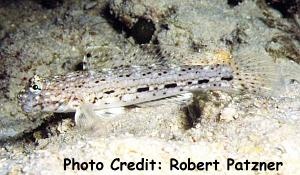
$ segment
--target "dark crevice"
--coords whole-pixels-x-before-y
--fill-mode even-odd
[[[155,27],[154,23],[150,20],[145,19],[141,18],[135,23],[130,31],[130,36],[131,36],[135,39],[136,43],[141,44],[145,44],[150,42],[155,31]]]
[[[43,8],[48,9],[54,9],[63,5],[64,1],[65,0],[36,0]]]
[[[38,144],[37,139],[42,139],[49,138],[49,137],[61,134],[59,130],[53,130],[52,127],[54,127],[58,125],[65,119],[74,119],[74,113],[54,113],[53,116],[52,116],[47,119],[39,126],[34,129],[30,130],[29,132],[25,132],[22,134],[15,137],[5,139],[5,141],[0,141],[0,145],[2,145],[9,142],[13,144],[13,143],[24,142],[24,141],[29,144],[32,143],[37,146]],[[40,138],[36,138],[35,134],[38,133],[39,133],[40,137],[39,135]]]
[[[137,44],[145,44],[150,42],[151,41],[155,31],[156,30],[155,25],[152,20],[141,17],[137,20],[137,22],[132,25],[133,24],[126,24],[126,21],[120,21],[115,15],[111,13],[111,9],[110,8],[108,3],[101,13],[102,15],[108,22],[117,32],[121,33],[125,32],[126,36],[124,37],[133,37]]]
[[[109,5],[107,2],[107,4],[103,10],[102,9],[101,16],[105,18],[109,24],[113,27],[113,29],[119,33],[122,33],[123,31],[127,34],[130,33],[130,29],[126,27],[127,26],[122,23],[122,22],[115,18],[116,17],[112,14],[111,14]],[[127,36],[129,35],[125,36],[125,37],[129,37]]]
[[[75,71],[84,71],[85,67],[87,67],[87,63],[83,61],[81,62],[79,62],[75,67]]]
[[[199,101],[194,98],[192,103],[187,106],[183,108],[183,110],[186,116],[186,123],[187,123],[185,127],[185,129],[192,129],[190,128],[197,126],[195,125],[201,122],[201,109],[199,103]]]
[[[300,1],[298,0],[266,0],[267,5],[279,11],[283,16],[283,18],[291,18],[296,14],[300,12]]]
[[[227,4],[231,7],[233,7],[239,5],[239,3],[243,2],[243,0],[227,0]]]

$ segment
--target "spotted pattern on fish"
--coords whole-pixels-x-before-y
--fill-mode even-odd
[[[276,66],[269,61],[243,57],[238,60],[234,60],[230,63],[205,65],[157,66],[122,66],[99,71],[83,71],[73,72],[57,76],[45,78],[41,78],[38,76],[31,77],[28,87],[18,97],[24,111],[28,112],[35,111],[68,112],[76,111],[81,105],[91,105],[93,110],[97,110],[127,106],[138,104],[195,91],[214,90],[256,93],[260,95],[269,95],[274,94],[273,91],[279,84]]]

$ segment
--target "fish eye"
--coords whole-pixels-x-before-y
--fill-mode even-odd
[[[34,85],[32,86],[33,90],[40,90],[39,86],[38,85]]]
[[[35,94],[39,94],[41,91],[41,87],[39,85],[35,84],[30,87],[30,91]]]
[[[30,91],[31,92],[35,94],[39,94],[41,92],[42,88],[42,82],[41,78],[35,75],[34,77],[30,79],[29,89]]]

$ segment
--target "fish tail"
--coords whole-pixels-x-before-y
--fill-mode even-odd
[[[282,77],[278,68],[278,67],[266,52],[263,52],[259,53],[260,57],[255,57],[253,53],[259,54],[256,53],[260,52],[254,49],[252,50],[248,50],[236,56],[232,57],[230,64],[233,68],[234,76],[235,77],[233,82],[234,84],[234,88],[237,88],[241,92],[248,92],[259,95],[264,96],[279,96],[282,89]]]
[[[282,75],[289,81],[292,80],[294,80],[300,83],[300,65],[295,62],[291,60],[280,60],[281,66],[280,65]]]

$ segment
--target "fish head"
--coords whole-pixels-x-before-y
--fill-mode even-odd
[[[38,76],[36,75],[29,79],[29,82],[27,86],[20,92],[18,96],[18,100],[24,112],[35,112],[41,110],[40,100],[44,85],[44,80]]]

